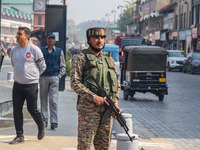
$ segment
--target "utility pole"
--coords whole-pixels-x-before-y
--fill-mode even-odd
[[[178,12],[177,25],[177,50],[179,50],[180,44],[179,45],[180,41],[179,33],[180,31],[180,0],[178,0]]]
[[[112,10],[111,13],[114,13],[114,25],[115,23],[115,16],[116,10]]]
[[[108,26],[109,24],[109,18],[110,14],[107,13],[105,16],[108,16]]]
[[[122,31],[122,10],[123,6],[121,5],[120,5],[117,7],[118,9],[121,8],[120,17],[120,31]]]

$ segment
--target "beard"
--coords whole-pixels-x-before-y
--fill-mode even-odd
[[[99,52],[103,49],[104,49],[105,46],[105,42],[102,48],[96,48],[93,46],[92,45],[89,41],[88,43],[92,50],[93,50],[98,53]]]

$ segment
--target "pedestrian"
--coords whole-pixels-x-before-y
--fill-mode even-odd
[[[26,27],[19,27],[17,32],[16,39],[18,44],[11,52],[11,59],[12,65],[14,69],[14,81],[12,97],[13,99],[13,108],[14,122],[17,136],[9,143],[11,144],[15,144],[19,143],[24,142],[23,125],[23,107],[25,100],[26,100],[28,112],[29,112],[36,123],[38,127],[38,133],[37,137],[39,141],[40,140],[43,139],[45,132],[44,128],[44,124],[41,113],[39,112],[37,108],[38,88],[39,77],[41,73],[45,70],[46,67],[44,58],[40,48],[30,43],[29,40],[31,33],[30,29]]]
[[[86,32],[87,40],[90,48],[84,50],[80,53],[76,55],[72,58],[70,80],[71,84],[71,88],[78,94],[77,106],[78,114],[78,143],[77,150],[89,150],[91,146],[92,142],[93,142],[95,149],[102,150],[108,150],[111,140],[112,120],[110,116],[106,121],[106,125],[100,125],[100,121],[105,111],[106,101],[103,97],[98,96],[98,92],[95,88],[85,84],[84,80],[89,74],[93,75],[98,84],[103,88],[104,88],[107,93],[111,98],[121,113],[120,109],[117,105],[117,100],[119,99],[120,85],[118,79],[117,71],[113,61],[112,57],[109,56],[107,52],[101,52],[105,45],[106,29],[96,27],[98,28],[89,28]]]
[[[59,84],[59,80],[65,73],[66,66],[65,61],[63,50],[59,48],[54,45],[56,41],[55,38],[55,34],[51,33],[48,33],[47,36],[46,43],[47,41],[47,46],[41,48],[47,67],[45,71],[41,74],[40,79],[40,92],[41,106],[41,110],[43,118],[45,122],[45,127],[49,126],[48,125],[48,107],[49,105],[50,117],[51,129],[53,130],[58,127],[58,94]]]

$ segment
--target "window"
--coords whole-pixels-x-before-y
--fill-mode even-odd
[[[184,13],[184,20],[183,18],[184,24],[184,28],[186,28],[186,13]]]
[[[42,25],[42,17],[40,16],[38,16],[38,25]]]
[[[175,29],[177,29],[178,25],[178,16],[176,14],[175,21]]]
[[[183,25],[182,27],[183,18],[183,14],[181,14],[180,17],[180,23],[179,21],[180,25],[180,29],[182,29]]]

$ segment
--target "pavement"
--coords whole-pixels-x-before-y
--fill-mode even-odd
[[[25,142],[20,144],[10,145],[9,143],[15,136],[15,131],[12,114],[8,113],[7,115],[2,115],[0,118],[0,150],[75,150],[77,143],[77,118],[76,103],[77,95],[71,90],[69,82],[70,82],[69,77],[66,77],[65,90],[63,91],[59,91],[59,104],[58,108],[59,124],[57,129],[53,131],[48,127],[46,128],[45,133],[45,137],[41,141],[37,140],[37,127],[36,125],[28,113],[25,105],[24,110],[24,128]],[[141,133],[135,133],[133,134],[143,135],[143,139],[139,137],[138,142],[140,150],[177,150],[175,146],[169,140],[155,137],[145,128],[139,125],[134,128]],[[0,104],[11,101],[11,94],[13,81],[7,81],[6,78],[7,71],[12,71],[11,65],[9,64],[3,64],[2,72],[0,72]],[[109,150],[117,150],[117,139],[112,135],[111,145]],[[8,63],[9,58],[6,57],[5,59]],[[8,110],[12,110],[11,104]],[[3,114],[7,114],[5,110]],[[7,95],[7,100],[5,99]]]

